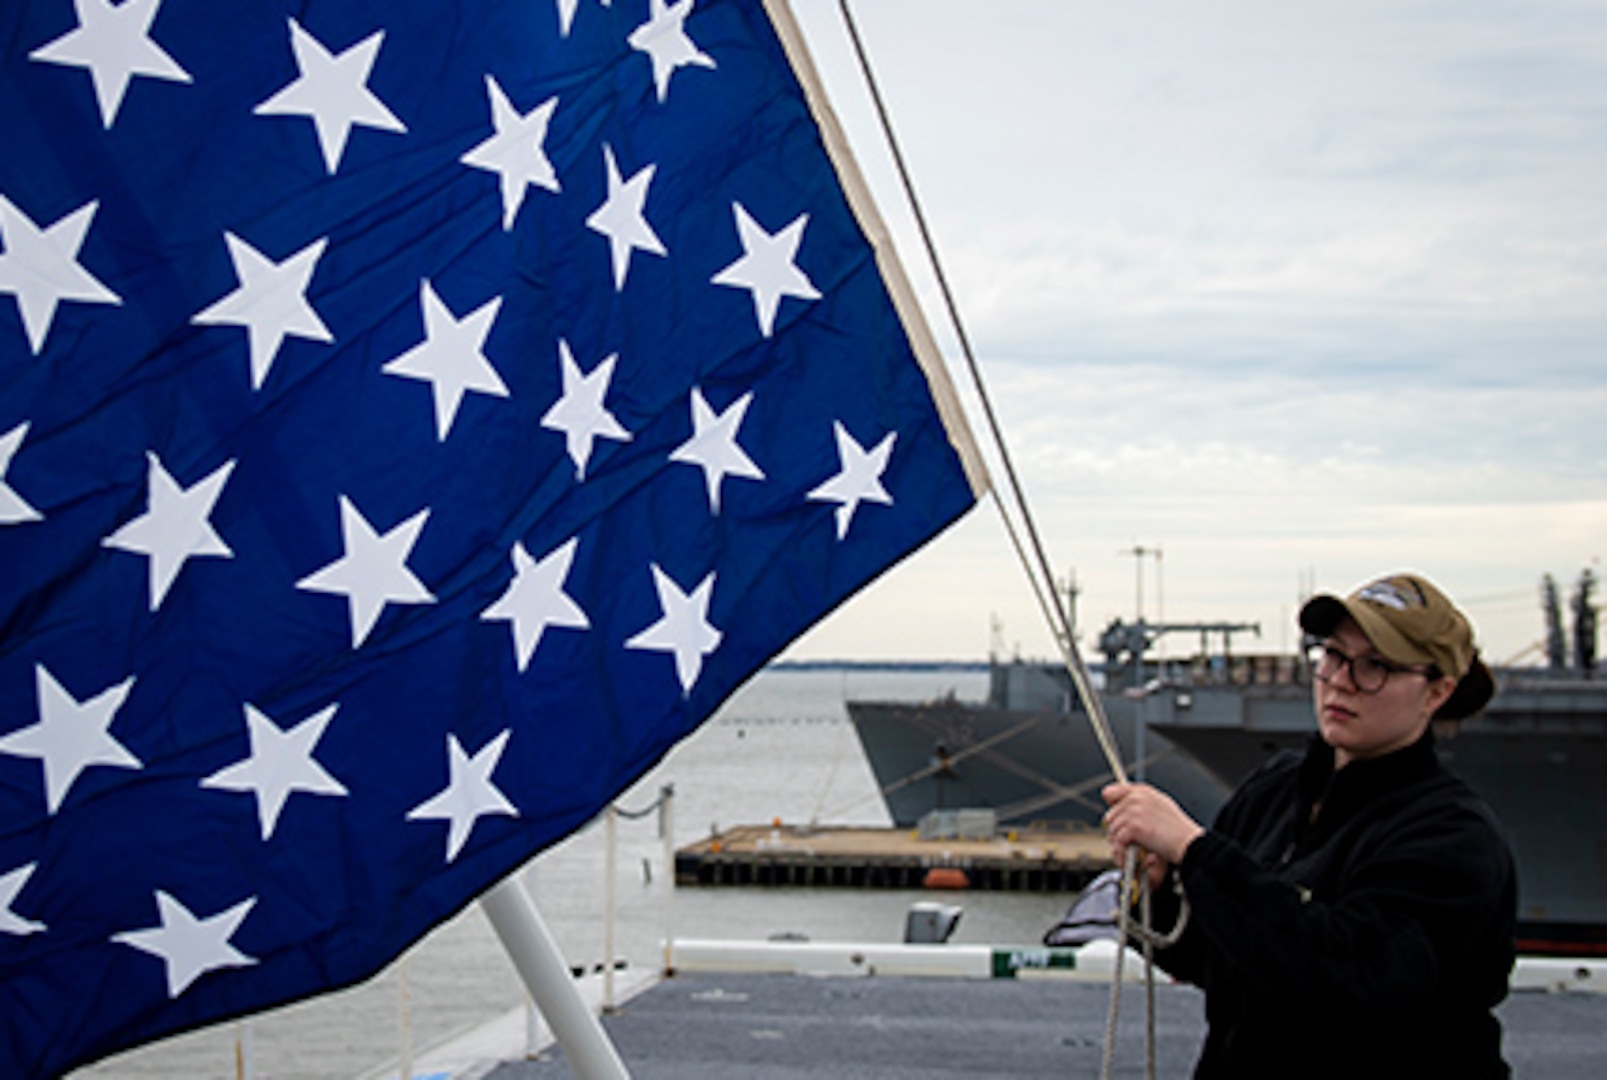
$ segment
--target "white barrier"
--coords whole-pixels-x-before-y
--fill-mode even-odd
[[[754,941],[677,939],[665,945],[675,972],[724,972],[775,973],[832,976],[920,976],[964,978],[1054,977],[1106,982],[1111,976],[1115,954],[1115,943],[1100,940],[1078,948],[1022,947],[940,944],[875,944],[834,942]],[[1130,949],[1124,966],[1127,980],[1142,979],[1142,959]]]
[[[1117,946],[1109,940],[1097,940],[1076,948],[1023,947],[941,944],[875,944],[830,942],[709,940],[678,939],[664,945],[673,970],[689,972],[779,973],[830,976],[924,976],[970,978],[1064,978],[1108,983],[1113,970]],[[1581,991],[1607,993],[1607,960],[1520,956],[1513,971],[1512,990]],[[1124,981],[1135,982],[1143,979],[1143,960],[1129,949],[1123,964]]]
[[[1513,990],[1583,991],[1607,994],[1607,961],[1592,959],[1576,959],[1545,957],[1519,957],[1513,973],[1512,986]]]

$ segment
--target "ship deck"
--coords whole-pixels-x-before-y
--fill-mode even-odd
[[[871,1080],[909,1080],[937,1077],[1059,1078],[1100,1074],[1109,991],[1106,984],[1049,979],[987,980],[897,977],[825,978],[782,974],[696,973],[666,979],[603,1019],[604,1025],[631,1074],[653,1080],[700,1080],[712,1076],[740,1076],[750,1080]],[[1516,1075],[1533,1080],[1557,1080],[1597,1074],[1607,1028],[1607,994],[1529,990],[1516,992],[1501,1006],[1506,1056]],[[1187,1076],[1203,1036],[1201,997],[1193,988],[1167,983],[1156,987],[1157,1075]],[[1145,1060],[1143,989],[1134,985],[1124,995],[1115,1060],[1117,1076],[1142,1076]],[[535,1060],[504,1061],[487,1074],[487,1080],[559,1080],[576,1075],[557,1048]]]

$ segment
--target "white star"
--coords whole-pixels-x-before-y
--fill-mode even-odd
[[[571,539],[537,562],[531,558],[522,543],[516,542],[511,555],[517,573],[499,599],[483,611],[480,618],[485,621],[505,620],[512,623],[519,669],[525,672],[547,626],[587,630],[590,626],[584,611],[562,590],[579,540]]]
[[[891,505],[893,500],[881,483],[881,477],[887,467],[897,432],[891,432],[873,449],[867,453],[839,421],[834,423],[841,468],[840,472],[808,493],[809,500],[836,502],[840,504],[835,512],[838,540],[845,537],[859,503],[863,501]]]
[[[524,115],[518,113],[493,77],[486,76],[495,134],[461,156],[462,164],[499,174],[504,211],[503,222],[505,229],[511,229],[525,196],[527,185],[534,184],[553,192],[561,191],[558,178],[543,148],[549,122],[558,102],[557,97],[549,98]]]
[[[155,894],[161,921],[161,926],[111,935],[111,941],[133,947],[158,957],[164,962],[170,999],[178,997],[199,977],[214,969],[255,965],[256,959],[240,952],[228,942],[257,901],[254,896],[210,917],[199,919],[180,902],[159,889]]]
[[[795,264],[796,253],[810,215],[803,214],[773,236],[756,223],[740,203],[732,203],[744,255],[711,279],[716,284],[750,289],[762,335],[770,337],[781,298],[788,296],[806,300],[817,300],[821,296],[810,280]]]
[[[21,936],[45,930],[45,924],[25,918],[15,913],[12,906],[33,873],[37,864],[30,863],[0,876],[0,933],[4,933]]]
[[[92,78],[105,128],[111,128],[130,80],[137,75],[190,84],[192,77],[149,37],[150,27],[162,0],[125,0],[115,5],[108,0],[74,0],[79,25],[75,29],[30,53],[30,60],[87,68]]]
[[[712,69],[716,67],[715,61],[700,50],[686,34],[684,23],[692,11],[694,0],[680,0],[667,6],[663,0],[650,0],[650,20],[638,26],[629,36],[628,41],[634,49],[648,54],[651,60],[658,99],[662,103],[667,95],[671,76],[680,67],[694,65]]]
[[[288,20],[299,77],[253,109],[255,115],[305,115],[313,120],[329,174],[336,171],[352,127],[359,125],[389,132],[406,132],[406,127],[366,85],[385,34],[379,30],[336,57],[292,18]]]
[[[428,507],[380,537],[345,495],[340,496],[344,556],[297,582],[296,588],[348,596],[353,649],[360,647],[377,621],[386,603],[435,603],[435,598],[404,564],[429,515]]]
[[[78,264],[77,257],[99,203],[90,201],[42,231],[30,218],[0,194],[0,238],[5,250],[0,255],[0,293],[14,294],[34,356],[40,354],[60,300],[120,305],[120,298]]]
[[[511,732],[504,731],[489,742],[470,759],[454,735],[448,735],[450,777],[446,789],[408,812],[406,819],[410,821],[434,819],[447,821],[449,825],[446,861],[451,862],[462,849],[479,818],[490,813],[518,817],[518,811],[492,782],[491,778]]]
[[[8,469],[26,436],[30,423],[24,422],[0,437],[0,525],[11,524],[41,520],[41,515],[19,495],[6,484],[5,480]]]
[[[328,240],[322,237],[277,264],[231,233],[224,235],[240,286],[191,319],[196,325],[238,325],[248,330],[252,389],[261,389],[284,338],[291,335],[329,344],[335,338],[306,300],[307,288]]]
[[[559,18],[561,36],[567,37],[569,33],[578,4],[578,0],[557,0],[557,7]],[[611,0],[601,0],[602,6],[607,7],[611,6]]]
[[[605,143],[604,150],[607,174],[608,194],[605,202],[585,220],[588,227],[609,238],[617,292],[622,291],[632,251],[638,249],[660,256],[667,254],[659,238],[645,219],[643,209],[648,187],[656,170],[656,165],[648,165],[633,175],[629,181],[622,181],[611,147]]]
[[[456,319],[426,280],[421,287],[421,302],[427,335],[424,341],[384,365],[384,373],[432,382],[438,440],[444,442],[451,428],[464,393],[470,390],[504,398],[509,396],[506,386],[482,352],[484,342],[500,308],[501,297],[493,299],[460,320]]]
[[[703,659],[718,647],[722,639],[722,632],[708,622],[708,609],[716,575],[712,572],[701,581],[691,594],[683,593],[673,580],[654,563],[651,568],[663,616],[659,620],[627,641],[626,648],[674,653],[677,673],[684,695],[689,694],[701,671]]]
[[[544,428],[565,432],[568,453],[576,465],[577,480],[584,480],[594,441],[598,437],[630,442],[632,436],[603,405],[618,355],[609,355],[590,374],[582,375],[565,340],[560,339],[559,346],[563,386],[563,395],[544,415],[541,423]]]
[[[737,433],[753,395],[751,391],[734,401],[724,412],[716,414],[709,406],[697,387],[692,387],[691,394],[694,435],[670,453],[670,460],[699,466],[704,470],[710,508],[717,516],[720,509],[720,489],[725,475],[762,480],[766,477],[736,442]]]
[[[268,717],[247,703],[244,707],[251,749],[248,757],[203,779],[201,787],[249,792],[255,795],[263,841],[270,840],[285,803],[291,794],[298,792],[339,796],[348,795],[347,789],[323,768],[311,755],[339,705],[330,705],[288,731],[282,730]]]
[[[148,509],[144,514],[131,520],[102,541],[103,546],[149,556],[149,583],[150,611],[156,611],[185,562],[192,556],[234,557],[232,551],[213,529],[208,519],[236,462],[229,461],[189,488],[181,488],[153,453],[148,453]]]
[[[81,703],[59,685],[43,665],[35,665],[40,722],[0,737],[0,753],[40,759],[43,764],[48,812],[54,814],[82,771],[97,765],[141,769],[143,764],[109,733],[109,728],[133,685],[132,677]]]

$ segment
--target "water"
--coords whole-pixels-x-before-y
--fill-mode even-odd
[[[679,847],[722,827],[770,822],[877,825],[890,823],[843,705],[850,698],[923,699],[952,691],[962,698],[980,699],[986,692],[986,673],[834,670],[764,671],[618,801],[627,812],[652,804],[663,784],[675,785],[674,842]],[[524,1001],[524,989],[477,904],[409,950],[405,958],[365,984],[253,1018],[249,1033],[257,1076],[266,1080],[351,1080],[400,1055],[405,1006],[415,1052],[484,1023]],[[634,969],[657,970],[664,938],[762,939],[781,933],[801,934],[817,941],[899,941],[909,904],[931,896],[917,891],[705,888],[672,888],[655,817],[618,822],[615,953]],[[596,823],[537,858],[522,875],[569,964],[590,967],[604,960],[605,829]],[[128,1053],[75,1073],[75,1080],[165,1080],[235,1076],[239,1025],[226,1024]],[[1068,896],[993,894],[944,894],[965,909],[953,941],[994,944],[1036,943],[1067,906]]]

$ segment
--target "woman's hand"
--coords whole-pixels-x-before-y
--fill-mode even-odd
[[[1171,797],[1151,785],[1112,783],[1100,792],[1110,808],[1103,817],[1113,857],[1119,867],[1124,862],[1128,847],[1136,847],[1145,853],[1144,865],[1153,883],[1158,883],[1167,866],[1179,863],[1190,843],[1205,832],[1204,828],[1185,813]]]

